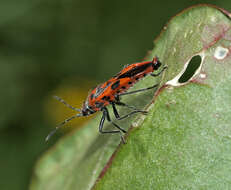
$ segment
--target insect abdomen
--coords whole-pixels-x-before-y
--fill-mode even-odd
[[[118,94],[126,91],[127,90],[137,82],[141,79],[145,77],[147,75],[153,72],[152,62],[142,62],[144,63],[139,63],[133,64],[122,70],[115,78],[115,82],[113,82],[111,86],[111,90]]]

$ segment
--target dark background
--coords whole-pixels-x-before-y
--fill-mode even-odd
[[[51,0],[0,0],[0,87],[1,91],[0,106],[0,189],[5,190],[23,190],[28,188],[34,164],[41,154],[54,144],[61,135],[61,131],[46,144],[44,140],[49,131],[59,122],[71,114],[70,110],[54,100],[51,95],[58,95],[66,99],[73,104],[79,106],[91,87],[109,78],[120,70],[124,65],[142,60],[149,50],[153,49],[153,41],[170,18],[189,6],[201,3],[207,3],[211,1],[181,0],[176,1],[132,0],[118,0],[114,1],[108,0]],[[230,0],[223,1],[217,0],[212,3],[230,11],[231,7]],[[69,126],[78,123],[84,120],[73,121]]]

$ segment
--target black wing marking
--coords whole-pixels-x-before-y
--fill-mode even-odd
[[[111,89],[114,90],[118,87],[119,87],[120,83],[120,80],[119,80],[115,82],[111,85]]]
[[[139,66],[135,67],[128,71],[118,76],[118,79],[124,78],[128,78],[126,77],[130,78],[133,77],[138,74],[144,71],[153,64],[152,63],[152,62]]]

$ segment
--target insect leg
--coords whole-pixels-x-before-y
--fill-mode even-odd
[[[166,68],[167,70],[167,66],[164,66],[160,72],[156,74],[152,73],[150,75],[154,77],[159,76]]]
[[[118,95],[117,99],[119,99],[119,96],[127,95],[136,93],[141,92],[152,89],[158,87],[159,84],[156,84],[150,87],[137,90],[129,92],[122,93]],[[155,77],[160,75],[166,68],[167,70],[167,66],[163,67],[163,68],[160,72],[156,74],[152,73],[151,76]]]
[[[122,102],[118,101],[113,103],[119,106],[122,106],[132,109],[136,111],[139,110],[141,112],[145,112],[147,111],[137,109],[135,106],[128,105]]]
[[[123,132],[126,133],[126,130],[125,130],[112,121],[111,121],[109,113],[107,109],[108,108],[105,108],[106,112],[106,116],[107,120],[111,123],[117,128]]]
[[[99,128],[99,132],[104,134],[107,133],[120,133],[121,139],[124,144],[125,144],[125,141],[123,135],[122,136],[121,131],[125,133],[126,133],[126,131],[113,122],[111,121],[109,113],[107,109],[108,108],[103,108],[103,115],[100,122]],[[120,130],[107,131],[103,131],[103,127],[105,119],[105,118],[117,128]]]
[[[152,89],[158,87],[159,84],[156,84],[150,87],[137,90],[129,92],[122,93],[117,96],[120,96],[127,95],[136,93],[141,92]]]
[[[121,117],[120,116],[115,106],[115,103],[114,102],[110,103],[112,104],[113,112],[115,116],[117,119]]]
[[[99,128],[99,132],[104,133],[118,133],[122,131],[122,132],[126,133],[126,131],[122,128],[120,127],[115,123],[111,121],[109,113],[107,109],[108,108],[103,108],[103,115],[100,122]],[[108,122],[112,123],[115,127],[119,129],[120,130],[107,131],[103,131],[103,127],[105,119],[106,118]]]
[[[103,128],[105,120],[106,116],[107,117],[106,113],[107,114],[104,110],[103,113],[103,115],[100,122],[99,127],[99,132],[103,134],[108,133],[119,133],[120,131],[119,130],[109,131],[104,131]]]
[[[114,102],[112,104],[114,114],[117,119],[120,120],[124,119],[131,116],[132,115],[136,113],[141,113],[139,112],[144,113],[148,113],[146,111],[142,110],[138,110],[132,106],[129,106],[121,102],[119,103],[122,103],[117,105],[119,105],[126,106],[130,108],[136,110],[134,111],[133,111],[127,114],[128,115],[121,116],[119,115]]]

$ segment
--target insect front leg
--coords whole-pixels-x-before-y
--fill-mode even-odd
[[[122,142],[125,143],[125,141],[122,134],[121,135],[121,131],[125,133],[126,133],[126,130],[125,130],[112,121],[111,121],[109,113],[106,107],[104,107],[103,109],[102,107],[103,115],[100,122],[99,128],[99,132],[104,134],[107,133],[120,133]],[[115,127],[119,129],[120,130],[105,131],[104,132],[103,127],[105,119],[106,118],[108,122],[112,123]]]
[[[129,106],[124,103],[120,102],[115,102],[117,103],[112,102],[111,105],[112,103],[113,112],[115,116],[118,120],[121,120],[131,116],[132,115],[136,113],[144,113],[146,114],[147,112],[143,110],[139,110],[132,106]],[[120,116],[116,108],[116,105],[115,104],[123,106],[125,106],[134,110],[136,111],[133,111],[127,114],[128,115]]]
[[[99,127],[99,132],[104,134],[107,133],[117,133],[121,132],[118,130],[108,131],[104,131],[103,128],[105,120],[106,117],[108,121],[108,112],[104,110],[103,111],[103,115],[100,122]]]

